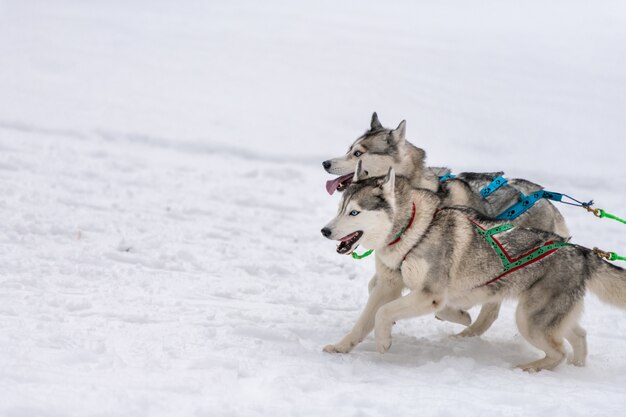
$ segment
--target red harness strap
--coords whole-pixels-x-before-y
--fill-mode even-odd
[[[415,203],[412,203],[412,214],[408,224],[404,227],[401,230],[397,235],[395,239],[387,245],[390,246],[394,245],[397,243],[401,240],[403,234],[411,227],[415,217],[416,211]]]
[[[513,259],[508,253],[499,241],[493,235],[513,228],[513,226],[508,224],[501,225],[488,230],[468,217],[468,218],[476,227],[479,232],[492,246],[497,255],[500,257],[504,267],[503,273],[478,287],[488,285],[499,280],[510,273],[527,266],[540,260],[555,252],[563,246],[571,246],[566,242],[559,242],[549,241],[540,246],[533,249]],[[506,259],[501,258],[503,254]]]

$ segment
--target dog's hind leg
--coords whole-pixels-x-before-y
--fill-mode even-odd
[[[435,317],[440,320],[452,322],[463,325],[468,326],[471,324],[471,317],[467,311],[448,307],[446,307],[436,313]]]
[[[324,347],[323,351],[331,353],[348,353],[359,343],[373,330],[375,317],[378,310],[381,306],[400,297],[403,288],[402,275],[397,271],[379,271],[375,277],[370,281],[370,284],[374,283],[373,287],[368,288],[370,292],[369,298],[365,307],[359,318],[350,332],[342,340],[335,344],[331,344]]]
[[[562,362],[565,357],[565,353],[563,350],[563,339],[558,340],[549,336],[543,335],[547,337],[538,337],[527,339],[531,344],[545,352],[545,357],[541,359],[525,364],[518,365],[517,367],[527,372],[538,372],[542,370],[552,370]]]
[[[498,317],[501,305],[498,301],[494,303],[487,303],[483,305],[479,314],[475,322],[457,335],[461,337],[472,337],[481,335],[490,328],[493,323]]]
[[[569,335],[577,325],[576,323],[583,305],[564,294],[551,293],[547,292],[541,294],[539,290],[526,293],[520,299],[516,314],[517,323],[521,334],[531,344],[545,353],[545,357],[539,360],[517,366],[522,369],[529,372],[535,372],[543,370],[552,370],[562,362],[566,357],[563,345],[565,335]],[[582,354],[580,340],[577,339],[576,352],[579,358]]]
[[[587,351],[586,332],[581,326],[577,324],[570,331],[566,336],[567,341],[569,342],[573,349],[573,353],[572,357],[567,361],[576,366],[584,366],[586,362]]]
[[[528,372],[537,372],[545,369],[549,370],[553,369],[561,363],[565,358],[565,353],[563,347],[563,338],[557,337],[546,329],[536,328],[529,324],[528,317],[524,317],[525,309],[518,306],[517,315],[518,326],[521,334],[528,342],[545,353],[545,357],[541,359],[524,364],[521,364],[516,367]]]

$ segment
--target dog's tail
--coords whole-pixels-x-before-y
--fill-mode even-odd
[[[591,252],[587,255],[592,258],[593,271],[588,282],[588,288],[593,292],[604,302],[612,304],[618,307],[626,309],[626,270],[601,259]]]

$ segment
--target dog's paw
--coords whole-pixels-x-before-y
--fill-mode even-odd
[[[446,321],[459,324],[466,326],[471,326],[469,325],[473,322],[469,313],[463,310],[458,310],[446,308],[436,313],[435,318],[441,321]]]
[[[530,373],[537,373],[541,371],[545,368],[538,363],[540,361],[536,361],[529,363],[525,364],[521,364],[514,367],[517,369],[520,369],[525,372]]]
[[[583,357],[583,359],[576,359],[572,357],[569,357],[567,361],[568,364],[578,367],[583,367],[586,365],[586,361]]]
[[[382,354],[382,353],[386,353],[390,348],[392,343],[390,336],[386,338],[377,338],[376,345],[377,343],[377,351]]]
[[[329,353],[348,353],[352,350],[353,346],[354,345],[346,345],[342,344],[338,343],[340,344],[334,344],[336,345],[330,344],[328,345],[323,348],[323,351]]]
[[[529,366],[519,365],[521,366],[517,366],[517,368],[522,370],[523,371],[531,374],[540,372],[543,369],[536,366]]]
[[[480,335],[474,331],[470,326],[459,333],[454,335],[454,337],[462,338],[467,337],[475,337]]]

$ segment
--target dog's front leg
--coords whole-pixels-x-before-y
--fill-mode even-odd
[[[376,285],[377,279],[377,274],[374,274],[374,275],[368,283],[368,294],[371,294],[372,292],[372,291]]]
[[[501,305],[500,301],[499,302],[487,303],[483,305],[476,321],[470,326],[457,335],[459,336],[464,337],[481,336],[486,330],[490,328],[493,323],[498,317]]]
[[[391,330],[394,323],[398,320],[432,313],[440,309],[444,302],[444,298],[440,295],[436,294],[425,288],[423,289],[417,289],[402,297],[390,302],[379,308],[375,318],[375,333],[377,349],[381,354],[385,352],[391,347]]]
[[[370,282],[376,283],[369,288],[370,295],[366,305],[358,320],[350,332],[339,343],[328,345],[322,350],[332,353],[348,353],[359,343],[373,330],[376,313],[381,306],[400,297],[403,286],[401,275],[399,271],[379,271]]]

